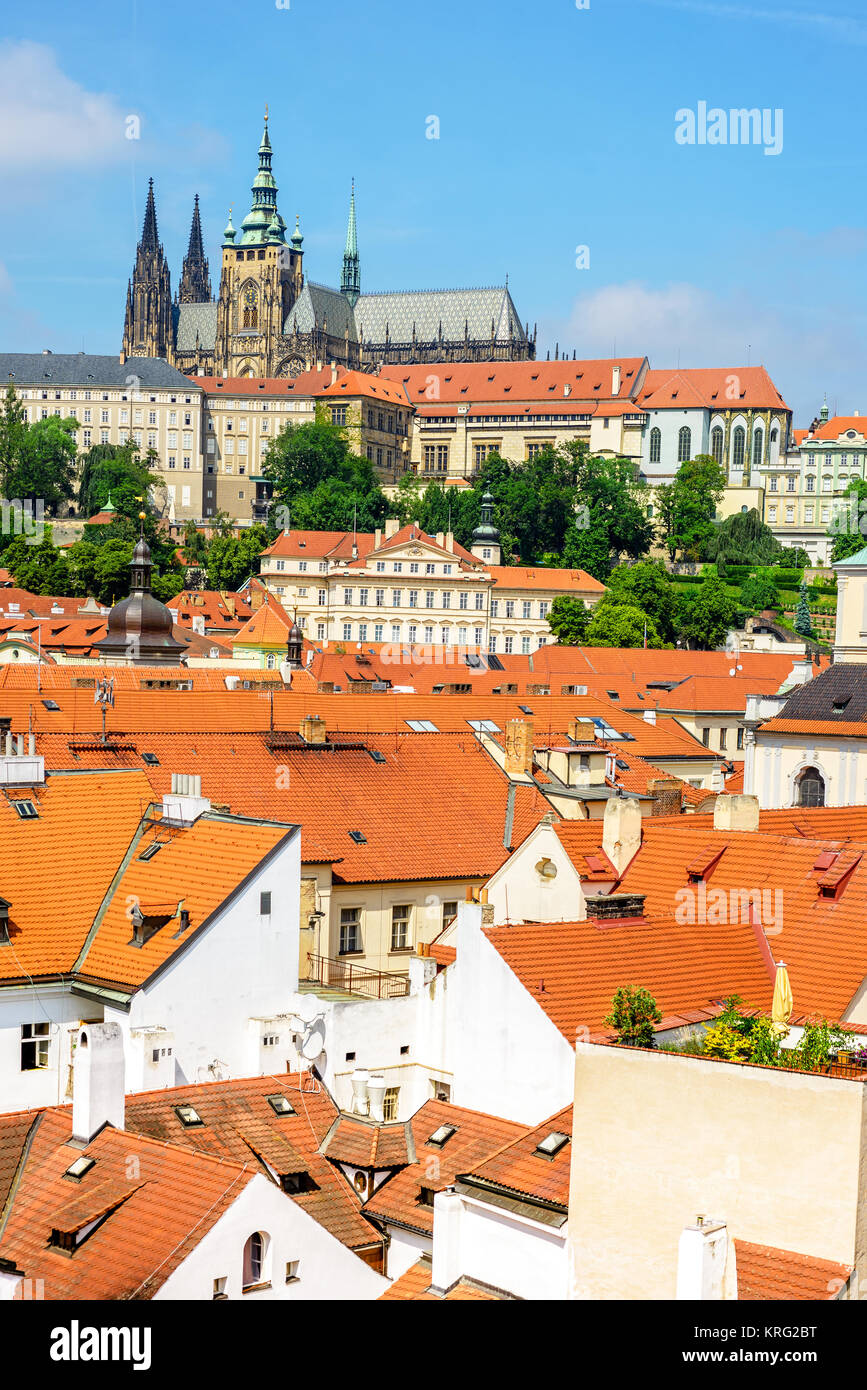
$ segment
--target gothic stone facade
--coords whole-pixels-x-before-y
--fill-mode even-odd
[[[160,356],[186,373],[235,377],[293,377],[324,363],[373,372],[382,364],[529,360],[535,357],[536,333],[521,323],[507,285],[480,289],[362,294],[353,187],[339,290],[304,279],[303,239],[298,222],[290,239],[277,206],[277,187],[272,171],[272,150],[266,118],[249,212],[237,231],[230,216],[223,238],[219,296],[213,300],[196,197],[189,244],[178,292],[172,302],[169,269],[159,237],[152,181],[149,189],[142,236],[128,289],[122,348],[123,356]]]

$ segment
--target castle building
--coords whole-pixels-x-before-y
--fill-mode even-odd
[[[507,285],[486,288],[363,294],[354,182],[339,289],[307,280],[303,266],[303,241],[299,218],[289,239],[277,203],[278,188],[272,170],[273,155],[266,114],[250,210],[237,230],[230,215],[223,236],[219,295],[213,300],[196,196],[188,248],[177,295],[172,302],[169,270],[159,237],[152,180],[149,189],[142,235],[127,295],[122,356],[160,356],[186,373],[214,376],[271,378],[294,377],[330,362],[350,369],[376,371],[382,363],[526,361],[535,358],[536,333],[522,325]]]

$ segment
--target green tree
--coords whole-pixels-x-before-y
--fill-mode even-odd
[[[83,517],[90,518],[99,512],[109,500],[120,514],[134,520],[142,508],[143,502],[147,503],[152,489],[160,480],[155,468],[156,455],[151,453],[142,458],[137,446],[132,442],[123,445],[101,444],[92,446],[82,457],[79,464],[78,509]]]
[[[756,508],[745,512],[734,513],[715,526],[708,536],[703,547],[701,558],[711,562],[716,562],[719,570],[720,561],[728,560],[741,564],[767,565],[781,560],[783,549],[768,526],[763,523]]]
[[[548,615],[548,623],[559,644],[568,646],[581,645],[585,640],[590,619],[590,611],[585,603],[570,595],[559,595],[553,600]]]
[[[827,534],[832,539],[831,563],[848,558],[864,548],[867,525],[867,482],[859,478],[852,478],[846,492],[834,506]]]
[[[630,460],[623,458],[602,458],[590,455],[573,440],[560,452],[572,462],[576,485],[575,524],[570,529],[564,550],[564,563],[570,567],[583,569],[598,579],[605,581],[614,566],[624,555],[637,560],[646,554],[653,539],[653,523],[647,518],[646,490]]]
[[[614,568],[607,580],[607,590],[602,601],[603,605],[625,605],[639,609],[650,621],[660,638],[665,642],[673,641],[676,634],[675,614],[676,610],[676,588],[663,564],[659,561],[643,560],[631,566],[621,565]]]
[[[794,627],[796,632],[806,639],[814,639],[814,634],[808,602],[806,585],[802,579],[799,590],[799,599],[794,619]]]
[[[686,559],[695,560],[700,558],[713,530],[713,516],[725,489],[725,475],[722,469],[710,455],[697,455],[694,459],[682,462],[672,484],[664,484],[657,488],[656,497],[659,514],[659,534],[673,560],[678,552]]]
[[[212,589],[236,590],[249,575],[258,573],[260,555],[267,539],[265,528],[258,524],[244,530],[239,537],[229,536],[216,536],[209,544],[207,554],[207,569],[208,585]]]
[[[689,586],[678,599],[676,611],[676,622],[678,630],[688,649],[712,650],[722,646],[736,616],[737,604],[727,593],[724,585],[718,577],[708,576],[696,587]]]
[[[63,419],[52,416],[39,420],[27,427],[20,439],[17,455],[10,463],[3,478],[4,497],[28,502],[34,507],[40,502],[48,515],[55,515],[61,507],[72,499],[74,492],[74,470],[76,454],[75,434],[79,426],[74,418]]]
[[[647,989],[625,986],[617,989],[612,999],[610,1012],[603,1021],[606,1026],[615,1029],[619,1045],[648,1048],[655,1048],[654,1024],[661,1021],[662,1015],[656,1001]]]
[[[130,582],[130,569],[133,547],[132,543],[114,538],[98,548],[94,566],[94,582],[97,598],[104,604],[114,603],[128,594]]]
[[[776,586],[767,570],[759,570],[756,574],[748,576],[741,586],[741,605],[752,614],[779,606],[780,601]]]
[[[5,482],[20,456],[23,438],[27,430],[25,411],[11,381],[7,387],[4,398],[2,414],[0,414],[0,480],[3,484],[5,496],[11,495],[5,489]]]
[[[590,646],[616,647],[620,648],[641,647],[646,643],[648,648],[658,648],[663,645],[654,625],[641,609],[627,604],[601,603],[594,609],[586,634],[586,644]]]

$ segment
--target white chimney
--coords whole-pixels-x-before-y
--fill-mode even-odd
[[[616,397],[619,393],[621,384],[621,369],[619,364],[614,364],[612,371],[612,381],[611,394]]]
[[[714,830],[756,832],[759,827],[759,802],[757,797],[744,794],[731,794],[723,793],[718,795],[714,803]]]
[[[368,1092],[369,1072],[362,1068],[356,1068],[350,1079],[353,1093],[351,1108],[351,1113],[362,1115],[368,1115],[370,1105]]]
[[[337,381],[338,371],[336,362],[332,361],[331,366],[331,383],[332,385]]]
[[[369,1099],[369,1114],[372,1119],[381,1123],[384,1119],[384,1100],[386,1088],[385,1078],[379,1074],[374,1074],[369,1077],[368,1089]]]
[[[79,1028],[73,1066],[73,1137],[86,1145],[107,1123],[122,1131],[124,1127],[125,1085],[123,1036],[119,1024],[113,1023],[85,1023]]]
[[[603,850],[616,869],[621,875],[641,846],[641,813],[638,799],[630,797],[611,797],[606,804],[603,822]]]
[[[695,1225],[685,1227],[681,1234],[678,1247],[676,1300],[722,1300],[727,1252],[727,1228],[725,1224],[699,1216]]]
[[[400,523],[398,518],[387,518],[385,522],[384,536],[386,540],[390,539],[397,533],[400,528]]]
[[[199,635],[205,635],[205,622],[204,615],[200,614],[194,614],[192,618],[192,631]]]
[[[443,1191],[437,1192],[434,1199],[434,1228],[431,1273],[431,1286],[444,1292],[461,1277],[460,1227],[464,1201],[452,1186]]]
[[[186,826],[193,824],[201,815],[211,809],[210,800],[201,796],[201,775],[172,773],[171,794],[164,794],[162,805],[162,816],[165,821]]]

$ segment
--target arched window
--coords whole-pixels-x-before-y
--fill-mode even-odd
[[[267,1261],[269,1242],[267,1234],[260,1232],[254,1232],[248,1239],[244,1248],[243,1285],[245,1289],[267,1282]]]
[[[762,429],[757,427],[754,432],[753,441],[753,452],[752,463],[753,467],[760,467],[763,460],[763,433]]]
[[[277,664],[276,660],[276,656],[273,652],[266,655],[266,669],[275,669]]]
[[[691,456],[691,432],[689,427],[683,426],[680,430],[678,436],[678,463],[689,461]]]
[[[825,806],[825,785],[824,780],[816,768],[811,766],[803,769],[796,779],[796,805],[808,807]]]
[[[738,425],[733,432],[732,447],[732,467],[733,471],[741,471],[743,468],[745,448],[745,427]]]
[[[721,426],[715,426],[711,432],[711,453],[714,460],[721,465],[723,461],[724,434]]]
[[[659,463],[661,454],[661,432],[658,427],[654,427],[650,433],[650,463]]]

